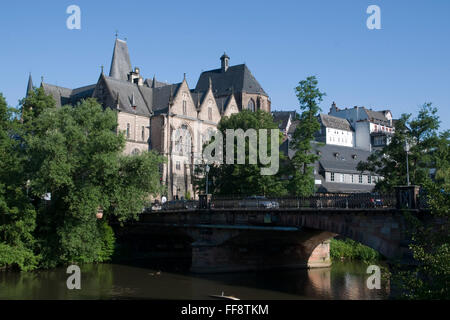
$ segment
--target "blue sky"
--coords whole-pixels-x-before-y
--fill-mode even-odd
[[[438,107],[443,129],[450,129],[450,0],[414,1],[399,0],[391,1],[373,0],[259,1],[235,0],[219,1],[74,1],[15,1],[2,2],[0,13],[0,36],[2,40],[0,66],[0,90],[6,97],[9,104],[15,106],[25,92],[29,71],[38,86],[42,75],[45,82],[71,88],[96,83],[102,64],[109,73],[115,30],[119,30],[119,38],[127,38],[133,66],[138,66],[146,78],[155,75],[159,81],[180,82],[186,72],[189,86],[194,88],[201,71],[216,68],[220,65],[219,58],[225,50],[231,58],[230,65],[246,63],[271,98],[273,110],[293,110],[299,108],[293,89],[299,81],[310,75],[317,75],[321,90],[327,93],[321,107],[327,113],[333,100],[340,107],[366,106],[376,109],[392,109],[395,118],[406,112],[415,113],[424,102],[431,102]],[[66,29],[66,8],[73,3],[81,8],[81,30]],[[381,30],[370,30],[366,27],[367,7],[374,4],[381,8]]]

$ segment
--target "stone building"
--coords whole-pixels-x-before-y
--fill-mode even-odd
[[[341,118],[348,120],[354,129],[355,133],[355,147],[370,151],[383,148],[385,146],[390,143],[390,140],[395,131],[394,121],[390,110],[375,111],[371,109],[356,106],[352,108],[348,108],[342,109],[337,107],[334,101],[330,109],[329,115]]]
[[[202,161],[202,146],[211,136],[216,129],[221,118],[245,109],[270,111],[271,106],[269,97],[255,78],[245,64],[229,66],[230,57],[224,54],[220,57],[222,67],[201,73],[195,88],[191,90],[184,76],[181,82],[172,84],[157,81],[155,75],[152,79],[144,78],[139,67],[132,68],[128,47],[125,41],[116,38],[109,75],[104,74],[103,69],[96,83],[74,89],[57,86],[42,82],[41,87],[56,100],[57,107],[68,104],[75,105],[81,100],[90,97],[96,98],[104,108],[110,108],[118,112],[118,129],[124,133],[126,138],[125,154],[130,155],[150,150],[156,150],[168,159],[161,169],[162,181],[167,186],[169,199],[185,197],[187,193],[195,195],[192,183],[195,165]],[[32,85],[31,74],[28,87]]]

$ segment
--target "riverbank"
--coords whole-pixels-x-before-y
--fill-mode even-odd
[[[375,250],[350,239],[344,239],[331,239],[330,244],[330,256],[333,262],[340,261],[361,261],[367,263],[377,262],[378,261],[383,260],[383,256]]]

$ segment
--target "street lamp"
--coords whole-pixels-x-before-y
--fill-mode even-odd
[[[206,174],[206,195],[208,195],[208,174],[210,170],[210,168],[208,164],[207,164],[205,168]]]
[[[407,177],[407,186],[410,186],[409,167],[409,164],[408,155],[410,148],[410,147],[407,140],[405,138],[405,144],[406,160]]]

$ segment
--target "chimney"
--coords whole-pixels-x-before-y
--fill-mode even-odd
[[[221,69],[222,73],[226,72],[228,69],[229,65],[229,61],[230,57],[225,53],[221,56],[220,61],[221,59]]]

